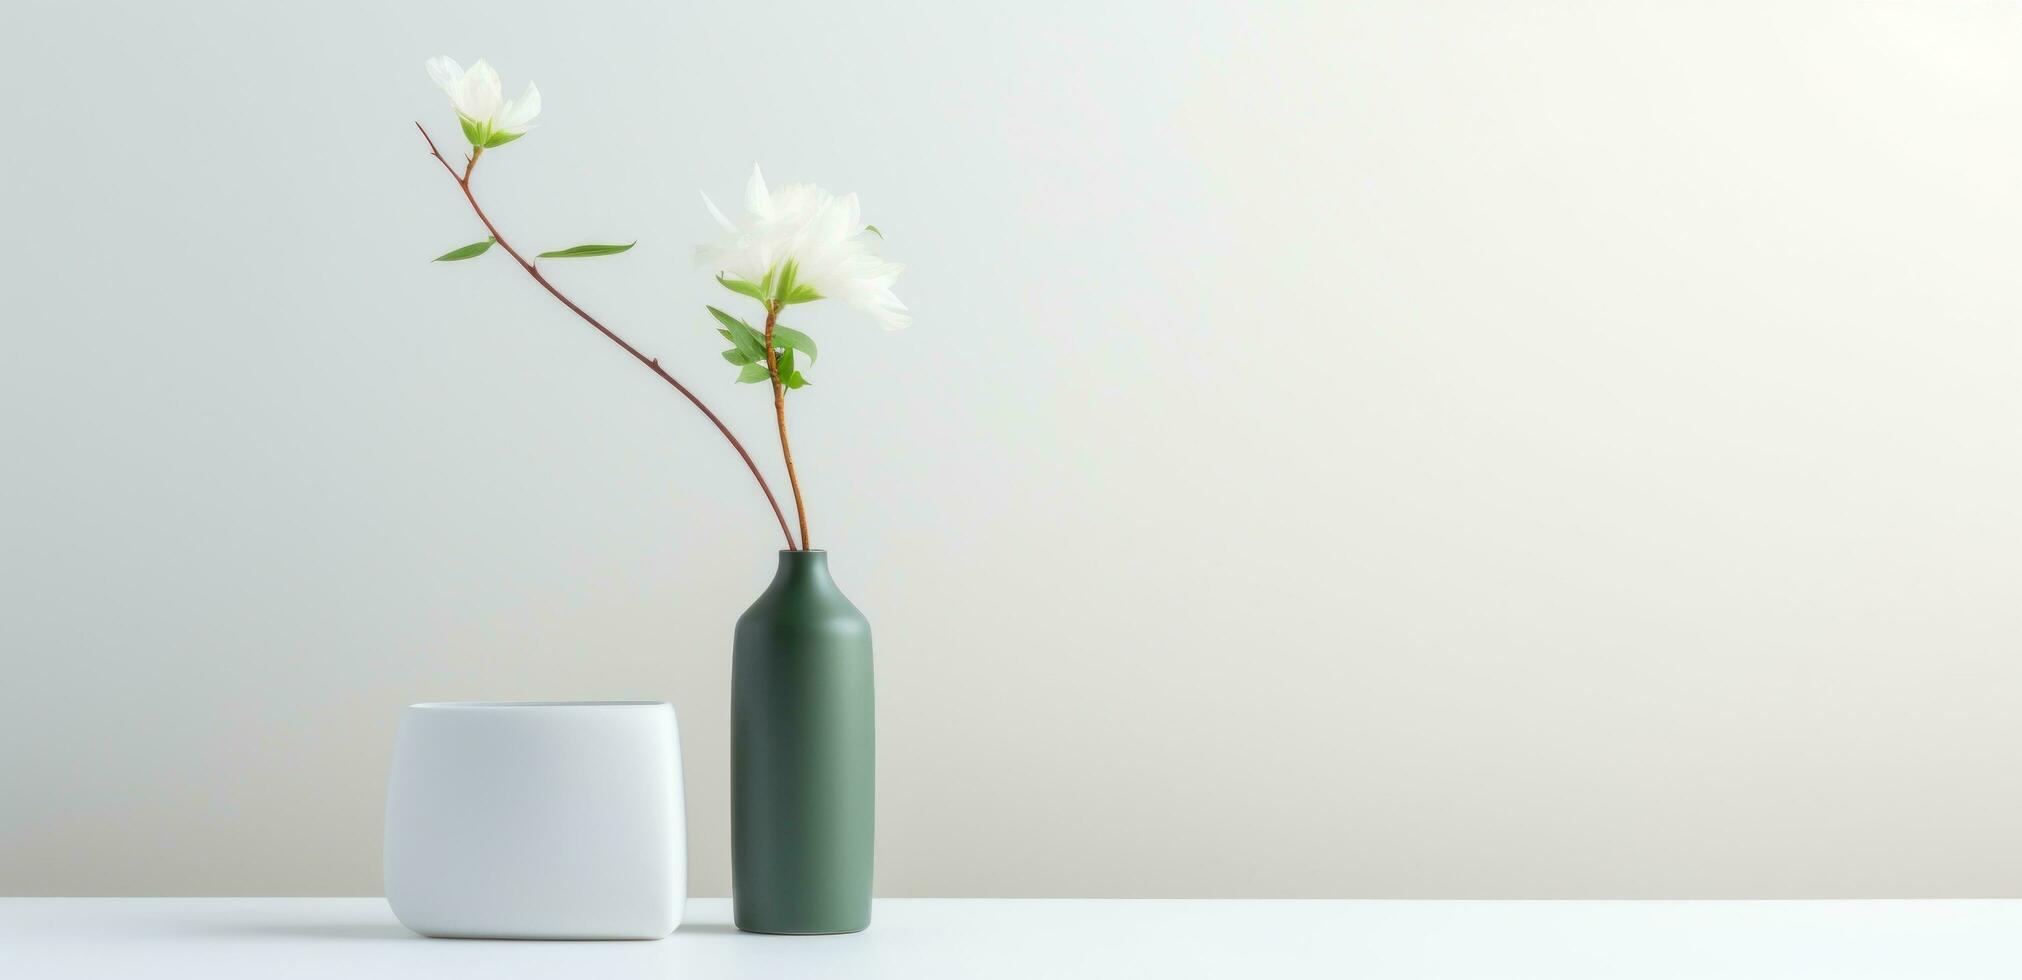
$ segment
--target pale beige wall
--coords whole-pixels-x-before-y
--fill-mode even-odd
[[[640,239],[626,257],[555,268],[555,277],[718,402],[755,446],[767,446],[766,400],[731,383],[699,305],[722,297],[687,258],[708,226],[696,190],[734,199],[749,166],[856,191],[911,269],[900,285],[919,325],[894,336],[833,310],[803,317],[824,352],[794,421],[818,538],[878,631],[881,705],[880,892],[891,895],[1390,896],[1978,896],[2022,891],[2022,610],[2022,343],[2022,14],[2014,3],[1395,3],[1229,6],[1041,4],[541,4],[29,5],[0,36],[2,147],[0,481],[0,894],[374,893],[384,770],[398,707],[425,698],[671,697],[684,716],[697,893],[727,890],[725,767],[728,629],[771,567],[769,517],[705,425],[499,260],[440,267],[424,260],[478,234],[408,123],[454,132],[421,60],[482,55],[546,93],[543,127],[486,162],[480,190],[526,244]]]

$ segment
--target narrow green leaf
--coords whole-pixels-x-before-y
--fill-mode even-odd
[[[772,294],[775,280],[780,268],[776,265],[768,269],[759,284],[761,291],[761,299],[768,297]]]
[[[764,301],[766,297],[762,288],[757,284],[719,274],[716,280],[727,289],[760,301]]]
[[[800,288],[797,280],[798,274],[797,260],[789,258],[779,266],[779,275],[772,288],[771,295],[783,299]]]
[[[770,376],[767,366],[761,363],[752,363],[743,366],[737,379],[737,383],[754,383],[768,381]]]
[[[795,373],[794,354],[790,349],[779,352],[776,356],[776,369],[779,377],[783,379],[788,378]]]
[[[467,142],[474,146],[481,146],[487,138],[480,124],[466,117],[459,115],[459,120]]]
[[[494,243],[494,239],[488,238],[481,241],[455,249],[438,257],[432,261],[457,261],[472,258],[485,253]]]
[[[749,326],[740,319],[720,309],[710,305],[705,305],[705,309],[722,325],[723,330],[733,334],[739,332],[740,328],[744,330],[749,330]]]
[[[724,329],[720,332],[740,350],[756,360],[764,358],[763,337],[741,320],[713,306],[709,306],[705,308],[722,324]]]
[[[863,229],[875,235],[881,239],[885,238],[879,228],[873,224],[867,224]]]
[[[488,140],[483,143],[484,148],[495,148],[509,143],[523,137],[526,133],[514,133],[494,132]]]
[[[784,383],[787,388],[792,389],[798,389],[809,384],[800,372],[796,371],[786,378]]]
[[[731,364],[740,366],[754,363],[754,358],[740,350],[732,349],[720,352],[722,357]]]
[[[539,253],[538,257],[547,258],[576,257],[587,257],[617,254],[630,250],[637,242],[636,241],[622,245],[610,244],[589,244],[576,246],[562,250]]]
[[[806,355],[810,365],[816,361],[818,353],[815,343],[806,334],[782,324],[776,324],[774,331],[774,346],[796,351]]]
[[[780,295],[780,302],[785,305],[791,305],[815,301],[824,298],[812,286],[797,283],[789,290],[783,291]]]

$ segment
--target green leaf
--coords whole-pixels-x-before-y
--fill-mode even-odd
[[[788,378],[795,373],[794,354],[792,350],[786,350],[776,354],[776,368],[778,376],[783,379]]]
[[[740,350],[732,349],[720,352],[722,357],[731,364],[740,366],[755,363],[754,358]]]
[[[538,257],[547,258],[603,256],[622,253],[631,249],[637,242],[636,241],[622,245],[610,244],[589,244],[576,246],[562,250],[539,253]]]
[[[744,321],[720,309],[710,305],[705,305],[705,309],[722,325],[723,331],[734,334],[741,330],[748,331],[750,327]]]
[[[743,321],[713,306],[705,307],[723,326],[722,334],[740,350],[755,360],[762,360],[764,356],[763,337]]]
[[[489,139],[482,144],[484,148],[493,148],[502,146],[523,137],[526,133],[516,133],[494,132]]]
[[[794,371],[784,382],[785,386],[790,389],[798,389],[810,383],[806,381],[800,372]]]
[[[875,235],[881,239],[885,237],[877,226],[868,223],[863,229]]]
[[[459,115],[460,124],[467,141],[473,146],[479,146],[485,143],[486,135],[482,125],[466,117]]]
[[[789,258],[778,267],[779,275],[771,291],[771,295],[782,299],[800,289],[797,281],[798,271],[797,260]]]
[[[801,283],[798,278],[799,270],[797,260],[789,258],[776,267],[776,279],[772,277],[765,294],[784,305],[809,302],[823,298],[811,285]]]
[[[743,366],[737,379],[737,383],[755,383],[769,380],[770,374],[765,364],[758,363],[752,363]]]
[[[766,298],[763,289],[757,284],[719,274],[716,280],[727,289],[763,302]]]
[[[806,334],[782,324],[775,324],[773,346],[796,351],[806,355],[810,364],[814,363],[818,356],[816,345]]]
[[[472,258],[485,253],[493,245],[495,240],[490,238],[455,249],[438,257],[432,261],[457,261]]]
[[[759,284],[761,291],[761,300],[772,295],[775,279],[779,271],[778,265],[768,269]]]

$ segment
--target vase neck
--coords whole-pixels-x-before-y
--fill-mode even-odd
[[[773,588],[807,587],[833,587],[825,550],[780,550],[777,570],[773,582]]]

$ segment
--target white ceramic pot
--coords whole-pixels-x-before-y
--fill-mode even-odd
[[[660,939],[679,926],[686,899],[685,820],[677,721],[669,702],[446,702],[411,705],[405,712],[397,740],[388,790],[383,879],[392,910],[405,926],[427,936],[538,939]]]

